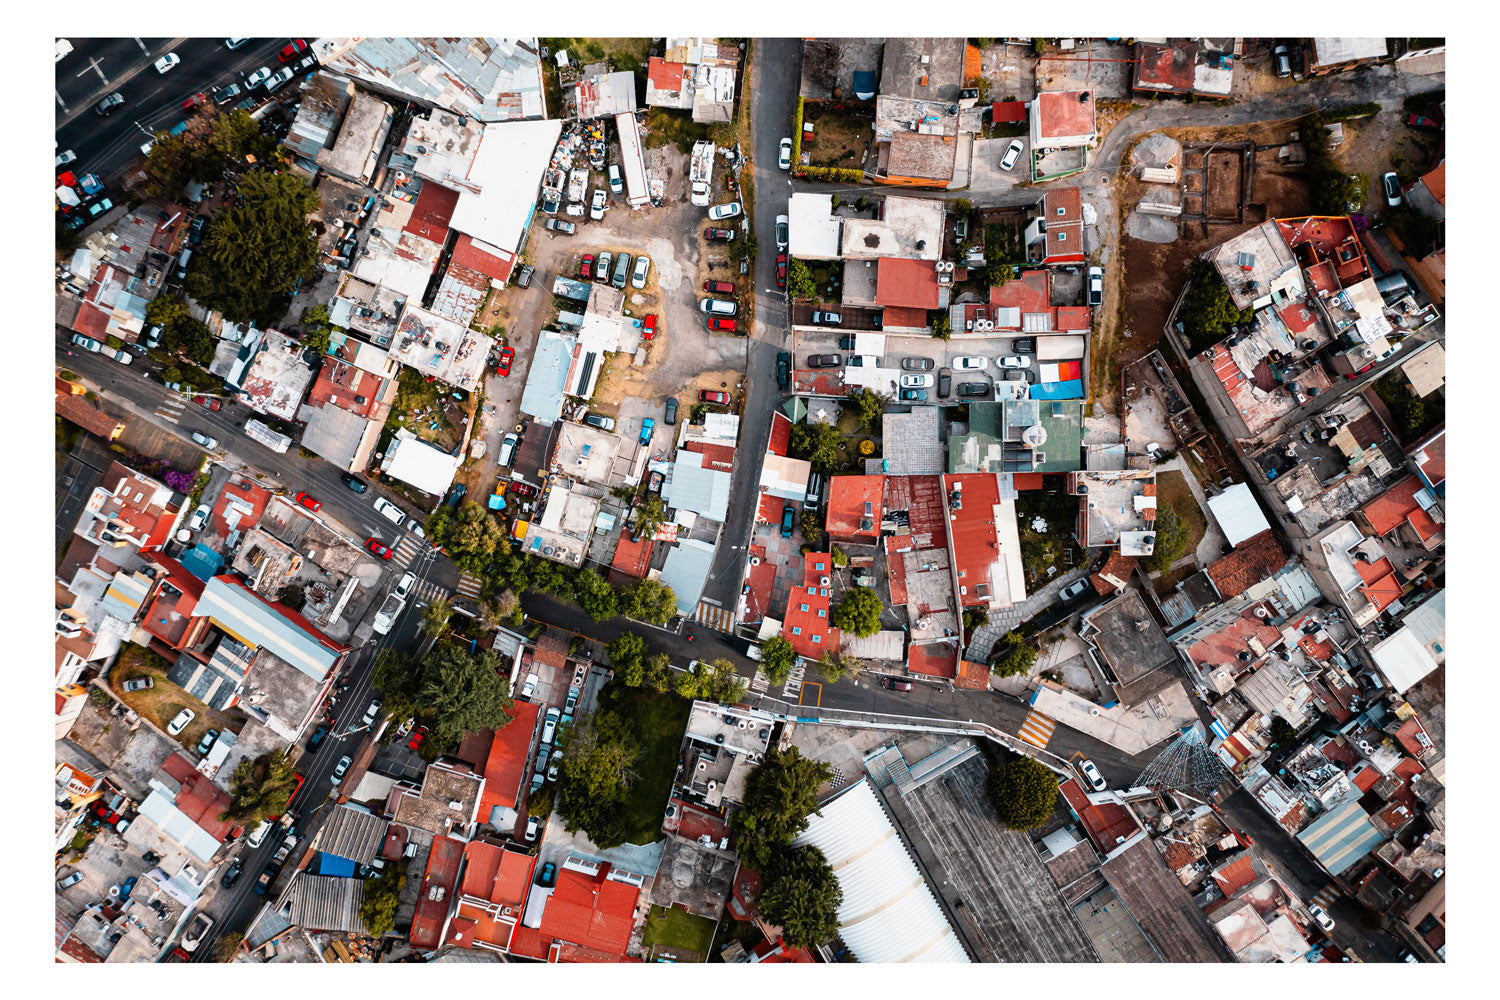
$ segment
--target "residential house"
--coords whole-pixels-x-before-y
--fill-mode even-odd
[[[1435,594],[1406,614],[1401,621],[1401,627],[1368,649],[1368,656],[1386,682],[1397,695],[1403,694],[1427,676],[1445,665],[1446,627],[1445,590],[1438,590]]]
[[[860,476],[834,476],[828,480],[825,510],[826,525],[825,530],[830,542],[851,545],[875,545],[881,538],[886,477],[882,475],[864,475]]]
[[[841,640],[841,630],[831,625],[831,593],[833,564],[830,553],[809,552],[803,555],[804,564],[801,585],[791,589],[782,623],[782,636],[790,642],[799,655],[815,661],[831,650],[838,650]]]
[[[1083,171],[1087,165],[1087,151],[1097,139],[1096,111],[1093,91],[1073,91],[1038,93],[1030,106],[1030,138],[1031,177],[1035,180],[1049,179]]]
[[[319,153],[334,142],[355,93],[355,86],[345,78],[320,70],[307,77],[301,86],[297,112],[282,144],[296,159],[296,165],[310,175],[317,174]]]
[[[1311,565],[1326,593],[1338,600],[1357,628],[1364,628],[1399,600],[1404,586],[1401,575],[1387,554],[1384,546],[1378,538],[1365,536],[1352,521],[1343,521],[1314,539],[1321,561],[1315,560]]]
[[[112,442],[125,430],[125,421],[105,413],[97,402],[86,399],[86,389],[81,385],[56,378],[54,382],[56,414],[71,423],[108,442]]]
[[[360,184],[370,184],[376,172],[378,158],[383,148],[394,117],[394,110],[390,104],[362,92],[355,92],[344,116],[333,143],[324,145],[316,154],[315,161],[321,170],[347,181]]]
[[[462,844],[473,838],[480,822],[479,809],[484,796],[485,777],[466,765],[456,761],[439,761],[429,765],[423,775],[420,787],[404,782],[397,783],[392,789],[386,803],[392,822],[413,830],[424,830],[439,840],[453,840],[462,852]]]
[[[481,838],[465,844],[463,873],[457,889],[457,902],[442,937],[445,943],[464,948],[504,953],[509,951],[514,933],[520,922],[536,861],[532,853],[514,843],[501,843]]]
[[[569,92],[566,99],[575,117],[585,120],[595,118],[610,117],[624,113],[633,113],[636,109],[635,77],[633,71],[622,71],[610,72],[604,63],[585,68],[585,75],[575,83]]]
[[[839,101],[868,101],[874,99],[879,89],[879,73],[885,40],[876,38],[804,38],[802,42],[801,71],[799,94],[806,102]]]
[[[1373,535],[1388,539],[1400,547],[1415,546],[1432,551],[1442,545],[1445,539],[1445,516],[1442,504],[1416,476],[1412,474],[1357,512],[1353,518],[1356,525]]]
[[[1154,467],[1147,467],[1118,470],[1094,470],[1069,472],[1067,482],[1068,492],[1079,497],[1079,512],[1075,536],[1084,548],[1115,547],[1125,556],[1148,556],[1155,550],[1156,488]],[[1145,464],[1143,459],[1134,464]]]
[[[307,365],[303,344],[273,330],[266,330],[252,361],[244,370],[238,385],[241,401],[255,412],[269,415],[288,422],[294,421],[303,397],[313,381],[314,373]]]
[[[739,53],[734,47],[720,45],[706,38],[667,38],[664,57],[651,56],[647,69],[646,105],[692,111],[693,121],[703,123],[726,122],[732,118]]]
[[[1445,466],[1446,450],[1445,428],[1440,428],[1406,449],[1407,458],[1425,486],[1440,498],[1445,497],[1446,470]]]
[[[297,419],[305,424],[300,444],[344,471],[357,473],[367,468],[398,389],[399,364],[378,348],[342,333],[334,333],[330,338],[330,347],[306,400],[298,410]]]
[[[141,338],[146,316],[146,308],[154,293],[126,270],[114,264],[104,263],[98,265],[88,290],[84,295],[71,328],[74,332],[103,343],[111,336],[131,345]]]
[[[1308,75],[1316,77],[1367,66],[1387,58],[1389,53],[1385,38],[1310,38],[1306,43]]]
[[[1229,600],[1242,594],[1253,585],[1265,579],[1286,564],[1286,554],[1270,530],[1268,529],[1238,544],[1230,553],[1209,564],[1206,573],[1221,599]]]
[[[1015,490],[1041,488],[1041,474],[1079,471],[1082,467],[1083,403],[1079,401],[1028,400],[978,401],[970,403],[968,433],[950,435],[948,446],[948,472],[953,473],[985,472],[1002,474]]]
[[[470,117],[485,123],[542,118],[546,115],[539,44],[535,39],[366,37],[362,38],[319,38],[312,43],[312,52],[324,70],[345,74],[378,93]]]
[[[502,833],[513,833],[523,807],[522,785],[531,757],[541,711],[537,704],[519,700],[514,702],[511,712],[511,720],[491,734],[488,751],[483,762],[484,788],[477,815],[478,823]]]
[[[559,867],[555,886],[550,893],[531,892],[521,926],[512,933],[511,953],[550,962],[619,962],[625,959],[637,918],[643,916],[638,905],[644,876],[609,864],[570,853]]]
[[[1025,233],[1025,243],[1031,263],[1049,266],[1078,263],[1085,260],[1081,187],[1048,187],[1037,206],[1037,215],[1028,223]]]
[[[124,838],[134,852],[154,851],[161,859],[145,876],[186,907],[197,899],[215,871],[220,849],[240,830],[234,822],[218,818],[231,806],[231,795],[198,770],[185,754],[178,752],[167,758],[149,782],[150,794],[139,806],[137,815],[125,832]]]
[[[449,488],[463,460],[462,450],[452,453],[435,446],[403,427],[399,429],[380,460],[381,473],[401,481],[432,497],[441,498]]]
[[[948,554],[954,591],[960,608],[980,607],[995,610],[1009,607],[1026,600],[1025,578],[1013,496],[1001,496],[999,475],[987,473],[945,474],[941,477],[942,495],[946,497]]]
[[[1139,92],[1157,94],[1162,93],[1224,99],[1230,96],[1236,62],[1235,55],[1238,39],[1193,39],[1136,40],[1132,89]]]

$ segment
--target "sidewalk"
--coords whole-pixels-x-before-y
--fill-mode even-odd
[[[1181,681],[1175,682],[1144,703],[1130,708],[1120,707],[1104,708],[1048,682],[1041,682],[1032,703],[1036,711],[1062,724],[1115,747],[1128,755],[1140,754],[1164,740],[1176,736],[1180,727],[1199,721]]]

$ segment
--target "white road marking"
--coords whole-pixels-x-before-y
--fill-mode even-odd
[[[99,67],[98,58],[91,58],[87,66],[76,74],[76,77],[81,77],[91,71],[96,73],[106,86],[110,84],[109,80],[103,73]]]

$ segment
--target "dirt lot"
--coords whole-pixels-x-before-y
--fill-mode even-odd
[[[1436,164],[1442,147],[1442,135],[1417,130],[1404,125],[1405,113],[1399,106],[1370,118],[1344,123],[1345,142],[1335,150],[1337,161],[1348,171],[1366,174],[1370,182],[1370,191],[1363,210],[1368,216],[1383,213],[1385,205],[1379,178],[1387,171],[1395,171],[1403,185],[1413,181]]]
[[[1214,219],[1236,219],[1239,215],[1239,206],[1242,187],[1242,157],[1237,151],[1213,152],[1207,158],[1206,176],[1207,182],[1206,215]]]
[[[873,104],[850,104],[842,113],[825,109],[820,105],[806,105],[803,122],[813,122],[815,142],[809,145],[804,139],[802,150],[810,159],[810,165],[819,166],[856,168],[861,164],[869,144],[873,119]]]
[[[122,649],[120,660],[110,674],[111,685],[119,684],[136,677],[149,676],[155,679],[154,686],[146,690],[124,694],[117,688],[111,688],[123,702],[159,727],[163,732],[176,714],[184,708],[191,708],[197,715],[183,732],[174,738],[185,747],[193,748],[209,729],[238,731],[245,721],[243,714],[235,710],[232,715],[214,711],[166,679],[168,664],[160,656],[132,644],[128,644]]]

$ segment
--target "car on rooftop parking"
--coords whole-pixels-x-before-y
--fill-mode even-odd
[[[981,371],[988,368],[988,359],[980,356],[960,356],[953,359],[952,366],[957,371]]]
[[[902,370],[910,372],[922,372],[931,371],[935,366],[935,362],[933,358],[912,356],[913,357],[902,358],[901,365]]]

